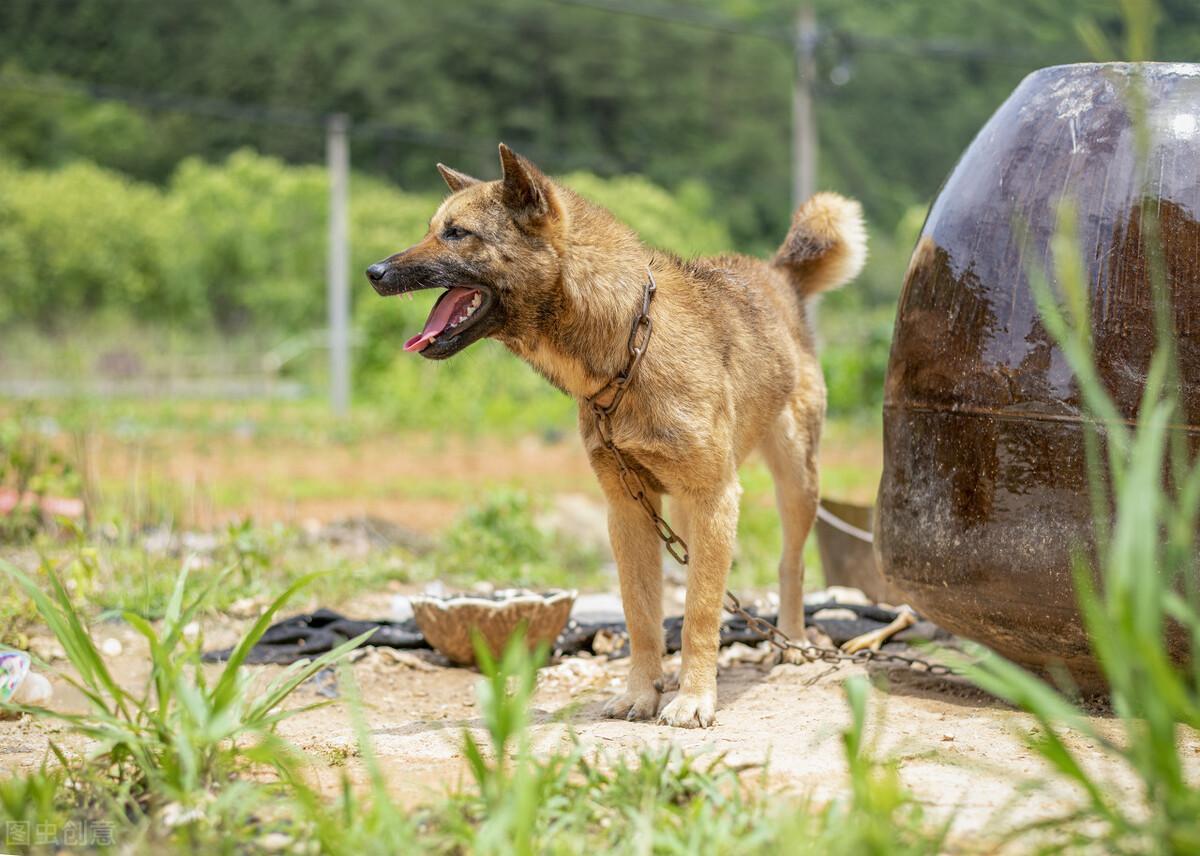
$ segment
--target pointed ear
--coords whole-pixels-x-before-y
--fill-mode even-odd
[[[436,166],[439,172],[447,185],[452,192],[456,192],[466,187],[480,183],[480,180],[450,168],[439,162]]]
[[[558,217],[558,203],[551,183],[541,171],[529,161],[502,143],[498,147],[503,174],[502,181],[502,197],[505,204],[518,218],[530,221],[539,221]]]

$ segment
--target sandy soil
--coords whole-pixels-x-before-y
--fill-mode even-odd
[[[1057,814],[1080,797],[1062,785],[1019,799],[1018,786],[1049,771],[1021,744],[1036,722],[955,679],[935,679],[880,667],[846,666],[830,673],[828,666],[757,663],[758,651],[742,648],[742,659],[727,654],[720,672],[718,726],[708,730],[688,730],[602,719],[600,705],[623,681],[628,661],[571,657],[542,670],[535,702],[535,746],[543,754],[568,745],[573,732],[585,746],[607,757],[670,744],[692,753],[724,753],[729,763],[757,769],[766,764],[770,783],[780,791],[831,799],[843,790],[846,776],[839,733],[849,721],[841,683],[851,675],[867,673],[876,687],[872,735],[877,757],[897,759],[903,780],[939,819],[952,817],[955,836],[969,841],[1001,815],[1027,820]],[[476,671],[452,667],[435,653],[366,649],[352,666],[363,696],[370,735],[399,800],[417,804],[464,782],[467,772],[460,747],[464,728],[485,739],[475,705]],[[311,756],[314,779],[332,793],[345,773],[361,783],[364,774],[353,729],[342,704],[287,720],[281,732]],[[56,727],[27,720],[0,722],[0,767],[12,771],[33,768],[44,760],[48,739],[63,739]],[[121,682],[138,685],[147,672],[143,641],[123,625],[98,625],[95,636],[120,640],[124,652],[110,661]],[[1135,800],[1137,795],[1133,780],[1080,736],[1067,738],[1086,760]],[[224,619],[205,629],[209,648],[233,642],[246,622]],[[60,710],[82,710],[82,700],[58,679],[53,705]],[[318,701],[329,682],[304,686],[289,703],[297,706]],[[1185,755],[1200,764],[1200,737],[1184,735]],[[381,612],[387,596],[378,595],[359,605],[360,615]],[[1098,716],[1092,722],[1101,733],[1116,733],[1113,721]],[[278,671],[275,667],[253,667],[264,682]],[[53,642],[41,638],[34,648],[52,653]]]

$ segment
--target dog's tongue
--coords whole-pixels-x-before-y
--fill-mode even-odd
[[[408,340],[404,347],[405,352],[421,352],[432,339],[441,334],[460,308],[466,307],[478,290],[466,287],[453,287],[437,301],[429,316],[422,332]]]

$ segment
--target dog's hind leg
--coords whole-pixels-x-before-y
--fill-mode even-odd
[[[633,720],[653,718],[657,712],[663,678],[662,663],[664,647],[663,627],[661,543],[641,506],[629,497],[614,469],[593,458],[593,463],[608,502],[608,528],[618,571],[621,594],[631,648],[631,664],[626,692],[610,700],[604,707],[604,716]],[[661,509],[660,497],[652,494],[651,499],[656,509]]]
[[[809,415],[801,403],[794,401],[781,412],[775,425],[759,445],[773,478],[781,524],[783,547],[779,565],[780,599],[779,628],[788,635],[796,639],[805,632],[803,591],[805,571],[803,552],[805,543],[814,522],[819,497],[818,452],[821,420],[819,415]]]
[[[663,708],[658,720],[664,724],[686,727],[707,727],[715,723],[717,654],[719,649],[719,631],[726,585],[736,535],[740,489],[735,473],[731,472],[726,482],[714,493],[698,496],[682,495],[679,503],[686,506],[689,555],[688,575],[683,632],[682,662],[678,695]]]

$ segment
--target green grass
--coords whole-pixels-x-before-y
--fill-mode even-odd
[[[247,597],[264,603],[316,570],[322,572],[305,587],[310,601],[332,607],[392,583],[421,583],[440,579],[452,588],[468,588],[481,581],[507,586],[601,589],[610,586],[602,554],[542,528],[536,521],[539,503],[523,492],[499,491],[470,506],[427,554],[418,555],[401,546],[375,546],[364,556],[309,538],[297,529],[281,526],[256,526],[246,520],[217,532],[215,549],[199,558],[207,575],[225,567],[221,585],[206,588],[196,606],[203,611],[223,611]],[[42,536],[27,544],[23,552],[26,575],[44,587],[61,578],[76,605],[107,618],[130,613],[152,621],[162,618],[168,609],[181,566],[192,560],[149,551],[138,535],[131,534],[108,543],[77,534],[68,538]],[[0,576],[0,643],[16,644],[37,620],[36,603],[22,596],[15,578]]]
[[[513,640],[497,663],[482,649],[478,707],[487,738],[483,743],[464,731],[460,745],[471,774],[471,784],[416,808],[399,805],[390,795],[388,774],[372,749],[352,671],[343,667],[341,677],[368,779],[356,787],[344,771],[342,787],[332,796],[319,793],[304,774],[305,757],[273,733],[275,723],[313,707],[280,711],[278,705],[299,683],[339,659],[360,640],[354,640],[312,662],[291,667],[255,695],[239,662],[271,617],[266,614],[239,643],[229,664],[214,682],[207,682],[182,631],[203,596],[187,593],[186,574],[180,576],[166,617],[157,629],[131,615],[127,618],[151,643],[152,669],[144,692],[119,686],[108,673],[66,591],[56,583],[48,596],[17,570],[3,568],[24,586],[80,676],[75,683],[90,701],[88,714],[73,717],[30,708],[30,715],[63,719],[69,733],[97,741],[87,759],[56,746],[56,765],[0,780],[0,822],[56,830],[60,845],[64,829],[100,831],[121,853],[259,852],[273,836],[275,846],[330,854],[451,853],[676,853],[931,854],[940,852],[947,826],[933,826],[899,780],[895,765],[876,761],[866,740],[868,684],[860,679],[846,686],[852,723],[843,736],[851,785],[844,795],[827,803],[770,795],[765,770],[745,771],[728,766],[720,755],[689,756],[674,750],[643,750],[635,755],[611,757],[586,751],[577,743],[548,755],[533,754],[529,710],[544,650],[532,654],[519,638]]]
[[[0,813],[4,822],[66,823],[103,827],[116,837],[148,842],[164,836],[154,828],[165,825],[174,844],[198,844],[198,833],[215,842],[233,836],[266,801],[264,790],[242,777],[256,770],[272,770],[280,777],[290,775],[292,750],[275,735],[277,723],[325,704],[283,710],[280,706],[302,682],[337,662],[367,637],[362,635],[314,659],[286,668],[261,689],[252,688],[252,676],[242,668],[245,658],[285,602],[310,580],[301,578],[272,603],[241,639],[216,677],[209,679],[201,664],[202,637],[189,638],[185,628],[195,619],[209,591],[221,585],[226,575],[217,573],[198,591],[188,591],[188,572],[181,571],[158,627],[128,611],[123,618],[148,641],[151,671],[144,687],[129,687],[117,682],[94,643],[65,586],[54,571],[48,571],[49,591],[9,563],[0,562],[0,571],[19,585],[65,652],[74,673],[62,675],[86,701],[86,713],[79,714],[7,704],[7,709],[59,722],[76,745],[85,740],[89,747],[83,754],[53,743],[50,748],[59,766],[34,775],[5,782],[0,797]],[[174,822],[194,815],[196,822]]]

